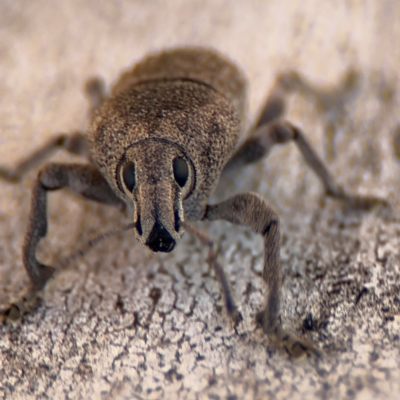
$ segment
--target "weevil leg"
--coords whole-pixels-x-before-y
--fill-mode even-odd
[[[227,312],[228,316],[232,319],[235,325],[236,325],[243,319],[239,312],[236,305],[232,295],[229,283],[222,266],[217,259],[217,255],[213,248],[214,246],[212,241],[208,235],[203,231],[185,222],[181,222],[181,223],[185,230],[191,234],[199,239],[202,244],[208,247],[209,251],[208,257],[208,261],[213,268],[215,272],[217,278],[220,283],[223,293],[225,305]]]
[[[88,99],[89,103],[89,111],[91,115],[92,115],[106,98],[106,93],[104,81],[98,77],[94,77],[87,80],[84,87],[84,91]]]
[[[47,192],[67,188],[71,191],[88,199],[106,204],[113,205],[121,209],[124,209],[124,202],[116,195],[100,172],[93,165],[50,163],[41,170],[33,187],[31,204],[31,208],[28,227],[23,247],[23,259],[24,265],[36,289],[41,289],[45,284],[52,273],[51,267],[42,266],[36,259],[35,254],[38,243],[47,233]]]
[[[276,213],[261,197],[254,193],[247,193],[234,196],[220,203],[213,205],[208,205],[203,220],[225,220],[234,224],[246,226],[250,227],[254,232],[262,235],[264,240],[264,260],[263,277],[268,286],[268,294],[266,308],[258,315],[257,319],[266,334],[279,345],[285,347],[291,356],[296,358],[300,358],[310,353],[314,353],[318,354],[319,352],[313,344],[305,340],[299,338],[282,328],[280,321],[282,275],[280,260],[280,235],[279,220]]]
[[[317,107],[323,112],[327,112],[332,110],[343,111],[343,107],[355,92],[359,84],[359,74],[357,71],[350,69],[346,73],[341,82],[333,87],[321,88],[310,83],[305,78],[295,71],[287,71],[278,75],[273,86],[270,94],[267,99],[257,120],[250,132],[251,136],[260,126],[268,124],[277,119],[282,117],[286,110],[286,99],[289,93],[298,92],[304,96],[314,101]]]
[[[116,195],[100,172],[93,165],[49,163],[39,173],[32,190],[31,207],[28,226],[22,250],[23,263],[32,283],[32,290],[24,300],[29,301],[36,292],[42,289],[55,271],[53,267],[42,264],[36,258],[36,249],[39,242],[47,233],[47,196],[48,192],[65,188],[88,199],[107,204],[116,206],[122,210],[125,206],[124,202]],[[17,308],[21,309],[25,308],[23,302],[15,304]],[[13,310],[14,319],[18,318],[18,314]]]
[[[301,130],[289,122],[281,120],[276,120],[269,123],[263,124],[256,129],[252,136],[247,139],[237,151],[232,158],[226,165],[225,170],[240,167],[254,162],[266,156],[274,144],[283,144],[292,141],[298,146],[307,163],[315,172],[325,187],[326,195],[339,199],[356,208],[367,209],[379,204],[387,205],[386,200],[372,196],[360,196],[349,194],[339,185],[338,185],[321,159],[312,147]]]
[[[113,205],[122,209],[124,205],[123,201],[116,195],[100,172],[93,165],[73,164],[66,164],[50,163],[39,172],[38,177],[33,187],[32,196],[31,208],[28,227],[22,250],[24,265],[34,286],[38,290],[42,288],[53,273],[53,268],[39,263],[36,259],[36,248],[39,242],[47,233],[47,192],[50,191],[65,188],[88,199],[107,204]]]
[[[388,204],[382,199],[371,196],[358,196],[349,194],[338,185],[321,159],[309,143],[302,131],[297,127],[281,119],[285,111],[285,99],[290,92],[296,91],[314,100],[319,108],[325,112],[332,109],[340,110],[358,86],[359,74],[353,70],[348,70],[341,83],[331,88],[318,88],[307,81],[304,77],[293,71],[280,74],[277,78],[270,95],[267,99],[258,118],[247,139],[238,149],[226,165],[224,171],[239,168],[255,162],[268,155],[271,148],[277,144],[282,144],[292,141],[296,143],[309,166],[313,169],[324,185],[327,195],[344,201],[353,207],[367,209],[377,204]]]
[[[275,84],[272,91],[272,96],[277,96],[283,99],[288,93],[297,92],[314,101],[317,107],[323,112],[327,112],[333,110],[343,111],[343,108],[347,101],[355,94],[360,82],[360,75],[355,69],[348,69],[340,82],[331,87],[320,87],[311,83],[304,77],[295,71],[287,71],[282,73],[277,76]],[[257,126],[260,126],[263,122],[259,119]]]
[[[57,150],[59,149],[63,149],[70,153],[84,156],[90,159],[87,140],[83,133],[79,132],[75,132],[71,134],[59,134],[48,141],[45,145],[38,149],[21,161],[13,168],[0,167],[0,178],[9,182],[16,183],[20,181],[23,175],[41,164]]]
[[[8,168],[0,166],[0,178],[9,182],[15,183],[19,182],[24,174],[40,165],[56,151],[62,149],[72,154],[84,156],[89,160],[91,160],[88,143],[85,134],[81,132],[74,132],[70,134],[61,133],[52,138],[44,145],[38,149],[21,161],[13,168]],[[92,115],[101,104],[106,96],[104,82],[99,78],[93,78],[88,80],[85,84],[84,90],[89,102],[89,113]]]

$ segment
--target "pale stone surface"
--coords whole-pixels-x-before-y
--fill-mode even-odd
[[[288,118],[305,129],[311,142],[326,159],[338,180],[356,192],[384,196],[392,205],[391,214],[378,209],[365,214],[347,210],[334,201],[321,202],[321,186],[293,144],[274,149],[269,158],[237,175],[232,187],[225,184],[220,192],[224,198],[236,191],[255,190],[279,210],[282,220],[282,266],[284,273],[284,321],[300,334],[313,340],[327,353],[323,360],[294,363],[270,345],[253,320],[263,303],[264,286],[260,276],[262,241],[247,230],[224,223],[202,224],[216,241],[244,320],[235,332],[223,309],[218,285],[206,262],[206,253],[196,241],[186,236],[171,255],[151,255],[128,234],[108,240],[59,274],[47,287],[43,305],[16,326],[0,325],[0,396],[11,399],[50,398],[242,399],[267,398],[397,398],[400,391],[400,285],[399,161],[393,141],[399,125],[400,3],[394,0],[370,1],[248,1],[209,0],[195,1],[66,1],[36,0],[32,2],[4,0],[0,1],[0,164],[10,166],[55,133],[85,128],[86,104],[81,88],[86,78],[98,73],[110,84],[118,74],[149,51],[179,44],[210,45],[222,51],[240,64],[249,79],[249,121],[254,117],[277,73],[285,69],[296,69],[317,84],[335,85],[350,67],[361,71],[360,87],[339,114],[317,111],[314,103],[297,94],[290,99]],[[125,219],[115,210],[83,201],[61,191],[50,196],[50,234],[41,247],[41,258],[56,265],[95,232],[120,224]],[[36,174],[32,170],[18,187],[1,182],[0,213],[0,309],[18,297],[28,284],[19,253],[29,212],[30,186]],[[54,159],[68,161],[78,159],[59,153]]]

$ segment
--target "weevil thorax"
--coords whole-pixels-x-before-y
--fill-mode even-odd
[[[96,111],[89,126],[89,140],[93,160],[115,191],[126,203],[133,213],[135,235],[140,242],[154,251],[170,252],[184,232],[180,222],[186,219],[193,220],[202,218],[208,197],[218,182],[220,174],[236,145],[241,128],[244,104],[245,81],[238,68],[213,50],[194,48],[178,48],[149,56],[122,75],[113,87],[110,95]]]

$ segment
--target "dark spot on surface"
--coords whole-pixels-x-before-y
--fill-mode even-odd
[[[378,360],[379,358],[379,354],[376,352],[371,352],[370,355],[369,360],[370,362],[374,362]]]
[[[140,323],[139,318],[139,313],[135,311],[134,313],[133,311],[133,316],[134,320],[133,322],[133,326],[135,329],[138,325],[139,326]]]
[[[172,368],[164,374],[165,378],[165,380],[172,383],[175,380],[179,381],[183,379],[183,375],[176,372],[178,371],[174,368]]]
[[[359,392],[360,391],[364,388],[364,386],[361,380],[358,377],[356,384],[356,388]]]
[[[154,306],[156,305],[161,297],[162,293],[160,288],[155,287],[151,289],[149,296],[153,301]]]
[[[116,304],[116,309],[120,311],[122,313],[120,314],[125,314],[124,303],[122,298],[120,294],[118,294]]]
[[[153,280],[155,278],[155,274],[152,272],[151,272],[147,275],[147,279],[149,280]]]
[[[147,369],[147,367],[145,363],[139,363],[138,366],[138,368],[143,369],[145,372]]]
[[[275,371],[274,373],[274,377],[278,379],[280,379],[282,377],[283,373],[280,371]]]
[[[365,287],[363,287],[361,291],[360,291],[356,297],[355,301],[355,305],[359,305],[358,304],[360,301],[362,297],[363,296],[368,293],[368,289]]]
[[[213,378],[210,378],[208,382],[209,386],[213,386],[217,384],[217,379],[215,377],[211,377]]]
[[[323,389],[325,390],[329,390],[331,387],[329,383],[328,382],[324,382],[323,385]]]
[[[76,371],[79,376],[85,380],[90,378],[93,374],[93,372],[92,367],[88,364],[84,362],[81,362],[76,370]]]

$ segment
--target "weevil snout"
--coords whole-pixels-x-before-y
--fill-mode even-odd
[[[176,242],[165,227],[157,221],[156,221],[146,243],[146,244],[152,251],[157,252],[166,252],[166,253],[170,252],[175,248]]]
[[[129,148],[126,152],[124,158],[119,167],[119,186],[133,204],[135,228],[135,235],[138,240],[154,252],[169,252],[173,250],[177,242],[182,236],[184,232],[180,222],[184,220],[183,199],[190,195],[194,181],[194,170],[188,157],[174,144],[154,139],[148,139]]]

